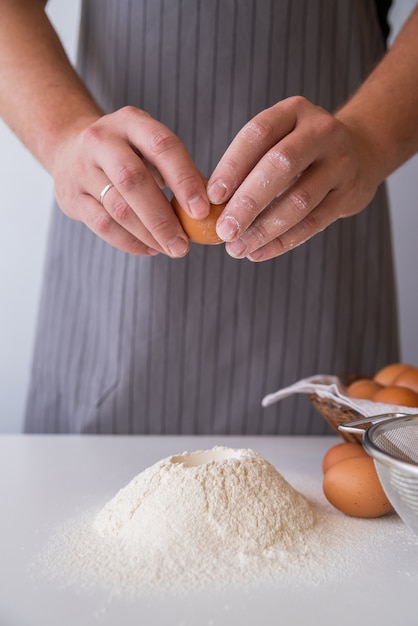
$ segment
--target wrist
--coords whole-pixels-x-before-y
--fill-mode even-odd
[[[372,127],[361,117],[347,107],[342,109],[334,115],[345,127],[352,141],[359,158],[360,167],[362,167],[367,174],[367,183],[376,188],[396,168],[388,157],[387,149],[381,140],[381,133]]]
[[[86,129],[97,121],[104,113],[98,109],[92,109],[82,113],[72,112],[68,112],[55,123],[50,122],[44,133],[40,133],[38,148],[38,158],[48,172],[53,176],[57,166],[57,161],[68,143]]]

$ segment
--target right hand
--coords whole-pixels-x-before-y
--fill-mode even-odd
[[[92,121],[80,131],[70,133],[62,143],[55,157],[52,169],[57,200],[63,212],[71,218],[83,222],[95,233],[107,242],[119,249],[135,255],[153,255],[161,252],[173,257],[182,257],[189,251],[189,240],[161,188],[168,186],[185,209],[195,218],[206,217],[209,212],[209,204],[203,179],[182,141],[165,126],[140,109],[128,106],[110,114],[104,115]],[[103,206],[99,200],[101,192],[109,182],[113,184],[103,199]]]

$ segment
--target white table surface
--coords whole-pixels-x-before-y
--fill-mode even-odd
[[[321,461],[326,450],[339,440],[332,437],[123,437],[101,436],[34,436],[2,435],[0,442],[0,626],[82,626],[86,625],[109,626],[166,626],[243,626],[258,624],[265,626],[283,624],[290,626],[317,624],[333,626],[393,625],[414,626],[418,625],[418,538],[410,536],[407,550],[397,543],[398,531],[404,532],[403,523],[394,515],[388,525],[387,545],[378,547],[372,561],[363,563],[360,554],[355,576],[350,575],[334,584],[329,582],[314,588],[301,586],[295,590],[257,588],[253,593],[225,590],[195,595],[192,591],[184,597],[171,596],[157,602],[149,598],[125,599],[109,599],[104,592],[84,592],[72,588],[62,589],[45,579],[36,580],[29,573],[29,565],[40,546],[47,541],[51,528],[85,507],[102,506],[135,475],[150,465],[173,454],[221,445],[253,448],[276,466],[283,476],[305,476],[320,486],[322,478]],[[373,546],[373,519],[370,540]],[[351,521],[348,528],[352,529],[355,522]]]

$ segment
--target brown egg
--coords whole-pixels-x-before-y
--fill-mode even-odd
[[[372,396],[383,386],[376,381],[372,379],[363,378],[354,381],[348,386],[347,391],[347,396],[352,398],[359,399],[372,399]]]
[[[323,457],[322,468],[324,474],[334,465],[339,462],[348,458],[359,457],[368,457],[368,455],[360,443],[343,442],[335,445],[329,449]]]
[[[418,368],[412,367],[402,372],[397,376],[393,382],[393,386],[399,386],[408,388],[418,393]]]
[[[367,456],[350,458],[341,461],[330,468],[326,473],[323,480],[323,491],[328,501],[341,512],[351,516],[366,518],[380,517],[390,512],[392,507],[380,483],[372,458]]]
[[[392,385],[395,378],[399,376],[402,372],[412,367],[411,365],[402,363],[394,363],[386,366],[379,370],[374,376],[374,380],[384,386]]]
[[[390,385],[379,390],[374,394],[372,400],[375,402],[380,402],[399,406],[410,407],[418,407],[418,393],[414,392],[413,390],[398,386]]]
[[[214,205],[211,204],[209,215],[205,218],[197,220],[190,217],[180,205],[177,199],[173,196],[171,203],[176,214],[185,232],[191,241],[197,243],[210,245],[222,243],[216,232],[216,223],[226,204]]]

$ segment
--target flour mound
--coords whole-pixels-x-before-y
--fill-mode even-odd
[[[400,533],[397,516],[370,521],[342,516],[326,502],[318,482],[306,476],[292,477],[306,498],[287,482],[273,466],[252,450],[217,447],[210,450],[185,453],[165,459],[145,470],[123,488],[99,511],[91,509],[60,526],[33,564],[34,577],[45,576],[63,585],[87,591],[105,588],[107,596],[141,597],[157,595],[160,602],[170,594],[180,594],[197,591],[223,590],[230,587],[251,591],[256,586],[302,590],[329,581],[346,581],[349,571],[354,576],[360,562],[374,566],[375,552],[370,550],[370,536],[383,547],[387,541],[387,533]]]
[[[315,507],[287,482],[272,465],[252,450],[216,447],[209,449],[169,457],[151,466],[131,480],[97,513],[87,515],[62,529],[48,546],[37,569],[70,585],[80,586],[86,589],[100,587],[115,595],[138,595],[170,592],[181,593],[189,591],[252,585],[275,580],[281,576],[287,581],[290,573],[306,576],[311,541],[309,537],[317,526]]]
[[[153,465],[137,476],[125,487],[101,510],[95,521],[95,528],[102,537],[115,536],[137,545],[145,541],[159,551],[170,553],[174,547],[182,546],[183,556],[187,554],[190,562],[197,558],[215,555],[221,550],[243,555],[266,550],[277,544],[290,545],[306,530],[312,528],[314,521],[313,509],[306,499],[291,487],[275,468],[257,453],[249,449],[234,449],[223,447],[216,447],[210,450],[172,456]]]

